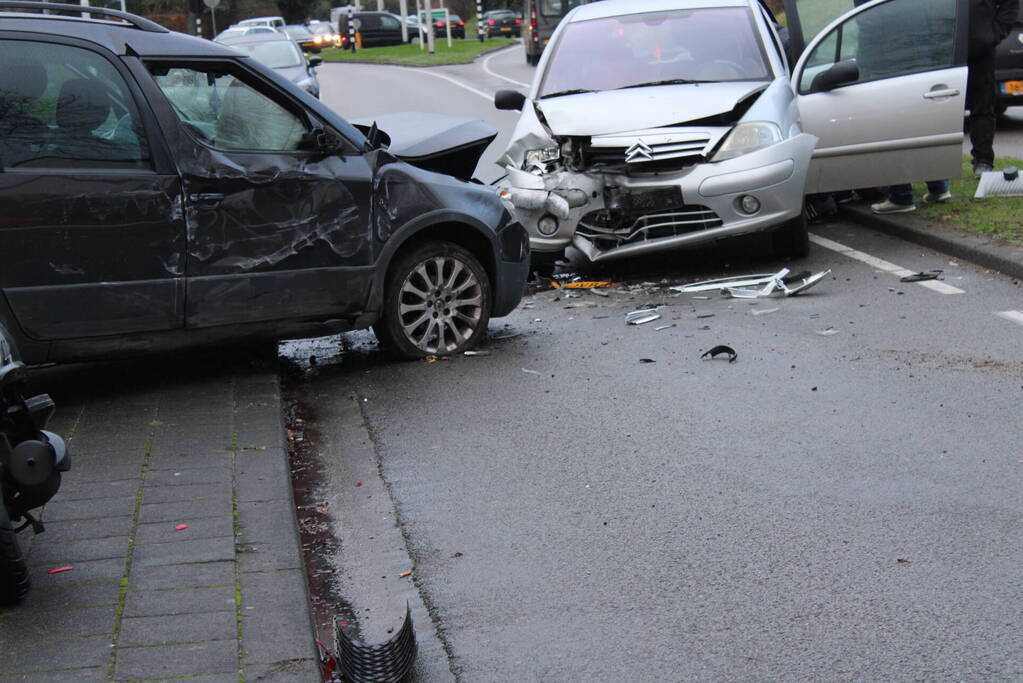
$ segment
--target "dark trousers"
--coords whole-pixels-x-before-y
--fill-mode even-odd
[[[966,99],[966,106],[970,111],[967,125],[972,145],[971,153],[974,164],[986,164],[993,167],[994,161],[993,143],[995,128],[995,80],[994,76],[995,54],[992,50],[990,53],[971,59],[968,63],[968,75]]]
[[[910,205],[914,203],[912,185],[907,184],[889,186],[889,200],[896,204],[905,205]],[[949,180],[942,180],[940,181],[926,181],[928,193],[937,197],[949,190]]]

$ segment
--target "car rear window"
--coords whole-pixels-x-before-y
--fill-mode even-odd
[[[725,7],[640,13],[574,22],[565,26],[555,46],[540,88],[540,97],[577,90],[600,91],[673,81],[740,81],[769,79],[770,73],[752,16],[745,7]]]
[[[67,45],[17,40],[0,40],[0,64],[4,65],[0,78],[0,164],[7,168],[112,168],[135,169],[150,167],[150,154],[144,127],[132,96],[123,78],[109,61],[92,51]]]

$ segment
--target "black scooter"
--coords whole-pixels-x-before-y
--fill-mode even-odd
[[[17,540],[17,533],[31,527],[36,535],[44,530],[43,524],[28,512],[42,506],[54,496],[60,487],[61,473],[70,470],[71,459],[63,440],[55,434],[42,430],[56,407],[51,398],[45,394],[24,398],[24,365],[15,358],[13,347],[0,324],[0,605],[9,605],[19,602],[31,587],[28,569]]]

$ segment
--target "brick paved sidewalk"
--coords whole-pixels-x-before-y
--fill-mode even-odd
[[[318,673],[305,578],[295,525],[276,371],[269,360],[252,363],[189,357],[100,367],[64,368],[44,372],[34,378],[35,390],[53,394],[59,410],[50,428],[69,438],[74,462],[58,494],[41,515],[48,530],[39,537],[19,536],[27,545],[34,586],[26,600],[14,609],[0,609],[0,681],[102,681],[171,678],[202,681],[316,681]],[[72,565],[74,570],[50,575],[48,569]]]

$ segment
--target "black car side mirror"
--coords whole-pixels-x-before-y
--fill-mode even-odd
[[[860,75],[858,65],[852,61],[843,61],[835,64],[827,70],[820,73],[815,76],[811,84],[810,92],[823,92],[830,91],[837,87],[858,81]]]
[[[510,110],[521,111],[526,101],[525,95],[517,91],[508,89],[503,89],[496,92],[494,99],[495,107],[499,110]]]
[[[337,154],[345,150],[345,146],[343,140],[336,134],[323,128],[315,128],[307,133],[303,141],[302,148],[307,149],[326,156]]]
[[[323,58],[317,55],[313,55],[308,58],[308,63],[309,67],[314,68],[320,66],[323,62]]]

